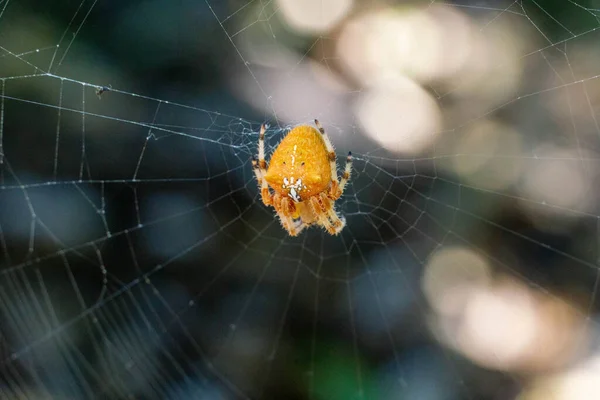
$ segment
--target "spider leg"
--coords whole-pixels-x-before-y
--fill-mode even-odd
[[[263,176],[266,175],[266,171],[267,165],[265,159],[265,149],[264,138],[266,130],[266,125],[262,124],[260,129],[259,138],[258,148],[259,152],[258,157],[258,163],[260,170]]]
[[[348,181],[351,175],[352,169],[352,154],[353,153],[349,152],[347,157],[344,171],[342,175],[342,179],[340,181],[337,193],[331,192],[333,195],[333,199],[336,200],[340,197],[343,192]]]
[[[293,236],[297,236],[307,227],[311,225],[307,224],[301,220],[297,221],[293,221],[292,219],[293,229],[294,234],[290,233]]]
[[[284,229],[288,232],[290,236],[297,236],[299,232],[299,230],[294,222],[291,217],[284,215],[282,211],[277,211],[277,213],[280,219],[280,221]]]
[[[321,192],[320,196],[321,204],[323,204],[328,217],[331,222],[331,224],[335,230],[335,234],[339,233],[345,226],[346,222],[344,217],[337,214],[333,206],[333,202],[330,199],[327,194]]]
[[[346,162],[345,170],[344,171],[341,182],[338,181],[337,172],[336,156],[334,148],[326,132],[317,119],[314,120],[315,124],[320,132],[324,141],[327,152],[330,165],[332,184],[331,182],[330,193],[332,194],[332,198],[336,199],[340,197],[343,192],[345,186],[350,177],[352,162],[351,152],[349,152]]]
[[[261,170],[257,161],[253,158],[252,163],[253,169],[261,191],[261,195],[263,203],[268,206],[274,204],[273,200],[274,194],[271,194],[269,190],[268,184]]]
[[[337,173],[336,156],[334,148],[326,132],[317,119],[315,119],[314,122],[321,134],[328,154],[328,159],[330,164],[331,172],[332,186],[338,186],[339,182],[338,183]]]
[[[293,215],[297,212],[296,205],[291,199],[287,197],[282,197],[282,203],[283,209],[285,214],[288,215],[294,227],[295,231],[295,236],[299,234],[303,230],[310,225],[300,218],[298,221],[294,221]]]
[[[328,217],[328,211],[325,205],[321,200],[320,196],[315,196],[310,198],[310,204],[315,217],[318,223],[324,227],[330,234],[335,235],[342,229],[335,227]]]
[[[337,234],[345,227],[346,223],[344,216],[340,217],[336,212],[334,208],[334,200],[331,199],[328,194],[322,192],[319,196],[319,201],[322,206],[322,210],[330,221],[332,226],[334,230],[333,234]]]
[[[260,186],[262,182],[262,174],[259,167],[258,166],[258,162],[257,160],[253,158],[251,162],[252,162],[252,165],[253,171],[257,180],[257,182],[259,185]]]
[[[292,236],[296,236],[308,225],[301,221],[295,222],[292,216],[295,210],[295,206],[289,198],[276,194],[274,202],[277,206],[275,208],[280,219],[282,225],[288,232]]]
[[[270,193],[268,184],[265,178],[266,174],[266,169],[267,165],[265,160],[264,137],[266,129],[265,123],[263,124],[260,131],[259,136],[259,156],[258,161],[253,159],[252,164],[256,178],[259,184],[261,191],[262,200],[264,204],[268,206],[274,204],[273,199],[273,194]]]

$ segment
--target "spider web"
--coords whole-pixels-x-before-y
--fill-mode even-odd
[[[351,11],[332,25],[320,25],[337,2],[306,2],[321,7],[313,27],[285,1],[124,2],[120,5],[94,0],[41,4],[0,0],[0,395],[4,398],[269,398],[354,399],[543,398],[549,391],[559,398],[588,398],[598,393],[596,335],[600,217],[597,182],[600,127],[598,123],[600,3],[582,0],[551,4],[533,1],[392,4],[355,1]],[[336,207],[348,224],[336,238],[313,226],[294,239],[282,229],[271,210],[262,204],[250,162],[256,154],[259,126],[268,120],[267,154],[292,126],[319,118],[341,154],[354,152],[353,176]],[[410,11],[461,20],[489,51],[469,54],[460,68],[470,73],[448,72],[460,46],[445,54],[443,76],[414,55],[402,60],[401,93],[422,88],[439,114],[422,119],[382,100],[369,108],[377,78],[367,60],[350,73],[339,65],[360,55],[337,52],[346,30],[363,17],[384,15],[383,22],[365,26],[384,31],[393,22],[386,17]],[[424,146],[407,147],[413,136],[396,136],[406,124],[430,139]],[[430,43],[427,31],[417,31],[418,45]],[[369,134],[379,122],[393,134]]]

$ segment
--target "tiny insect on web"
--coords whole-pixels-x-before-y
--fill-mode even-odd
[[[275,149],[268,165],[265,159],[264,138],[267,126],[262,125],[259,136],[259,150],[258,161],[253,159],[252,164],[261,192],[262,200],[265,205],[274,207],[283,227],[292,236],[296,236],[305,228],[313,224],[320,225],[333,235],[337,235],[344,227],[346,223],[344,217],[337,214],[334,207],[336,200],[340,198],[350,177],[352,165],[351,151],[348,154],[345,167],[341,180],[338,180],[335,150],[328,136],[319,121],[315,119],[315,124],[318,130],[311,126],[305,125],[298,126],[291,130]]]
[[[104,93],[112,90],[112,85],[107,85],[109,86],[101,86],[96,88],[96,94],[100,100],[101,98]]]

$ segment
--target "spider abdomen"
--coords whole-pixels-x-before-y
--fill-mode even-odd
[[[331,170],[327,150],[320,132],[311,126],[303,125],[294,128],[288,133],[278,146],[271,157],[265,178],[269,184],[275,191],[291,198],[296,202],[300,202],[327,189],[331,182]]]

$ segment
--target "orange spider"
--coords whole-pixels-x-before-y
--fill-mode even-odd
[[[345,169],[341,181],[338,181],[336,159],[334,149],[327,135],[318,120],[314,120],[318,130],[311,126],[306,125],[298,126],[291,130],[279,144],[272,155],[268,169],[265,159],[264,138],[266,126],[262,124],[259,136],[259,150],[258,161],[253,158],[252,163],[257,180],[260,186],[263,204],[273,206],[283,226],[291,236],[296,236],[305,228],[314,224],[322,226],[332,235],[338,234],[345,227],[345,219],[335,212],[334,203],[341,196],[350,177],[352,162],[351,152],[348,153]],[[274,193],[269,190],[269,186],[273,189]]]

